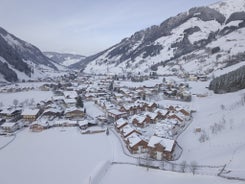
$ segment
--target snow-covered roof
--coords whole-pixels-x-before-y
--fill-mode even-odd
[[[7,122],[6,122],[2,124],[1,127],[6,128],[11,128],[15,126],[16,126],[17,123]]]
[[[132,116],[131,120],[132,122],[135,118],[139,123],[143,123],[144,119],[145,121],[146,116],[142,115],[134,115],[135,116]]]
[[[77,96],[77,92],[75,91],[65,91],[63,92],[65,97],[76,98]]]
[[[168,110],[164,109],[156,109],[155,112],[160,113],[163,115],[166,115],[168,112]]]
[[[48,112],[56,113],[60,113],[64,110],[57,108],[48,108],[50,109],[46,109],[43,113],[44,114]]]
[[[53,96],[52,99],[56,101],[57,100],[64,100],[65,99],[64,96]]]
[[[136,129],[134,129],[129,125],[125,125],[122,130],[122,131],[123,136],[125,136],[134,131]]]
[[[88,121],[86,120],[82,120],[84,121],[78,121],[78,125],[81,126],[88,125]]]
[[[151,119],[155,119],[156,118],[158,114],[153,112],[146,112],[145,115],[148,115]]]
[[[67,104],[75,104],[76,103],[76,99],[72,98],[70,99],[64,99],[64,102]]]
[[[50,125],[48,121],[44,119],[40,119],[37,121],[35,121],[31,124],[33,125],[37,124],[35,125],[40,125],[44,127]]]
[[[139,142],[143,140],[135,133],[131,134],[127,139],[129,142],[129,146],[132,147],[139,143]]]
[[[65,124],[76,125],[78,122],[74,120],[56,120],[58,121],[54,121],[53,124],[54,125],[61,125]]]
[[[123,124],[127,123],[127,120],[123,119],[125,118],[122,118],[118,119],[115,123],[115,124],[117,128],[122,126]]]
[[[35,116],[39,113],[40,110],[38,109],[24,109],[21,115],[24,116],[28,115]]]
[[[3,114],[11,114],[17,110],[22,110],[18,108],[14,108],[8,109],[10,108],[4,108],[6,109],[2,109],[2,111],[0,113]]]
[[[79,111],[84,112],[84,108],[70,107],[71,108],[67,108],[65,111],[65,113],[67,113],[75,111]]]
[[[155,136],[152,136],[149,141],[148,144],[149,147],[153,147],[154,148],[156,144],[160,144],[164,147],[166,151],[171,152],[173,148],[175,141],[175,140],[163,138]]]
[[[126,114],[125,112],[122,112],[116,109],[111,109],[107,112],[109,113],[117,115]]]

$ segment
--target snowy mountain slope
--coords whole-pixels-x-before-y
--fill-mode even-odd
[[[45,55],[52,60],[53,60],[58,63],[65,66],[69,67],[69,66],[74,64],[86,58],[86,57],[81,55],[75,54],[64,53],[50,52],[43,52],[44,56]]]
[[[227,0],[205,7],[193,8],[186,12],[177,15],[168,19],[158,26],[153,26],[144,30],[137,32],[130,37],[124,39],[119,43],[113,46],[97,56],[85,67],[84,72],[91,73],[106,73],[145,72],[156,71],[160,74],[164,74],[183,75],[187,73],[210,73],[226,66],[235,64],[239,62],[240,55],[244,53],[245,45],[244,37],[245,31],[245,0],[239,0],[234,1]]]
[[[61,67],[56,63],[52,61],[44,55],[42,53],[38,48],[16,37],[8,32],[2,28],[0,28],[0,72],[2,76],[0,79],[2,81],[10,81],[12,82],[24,79],[35,79],[44,77],[48,72],[53,71],[57,71]]]
[[[244,134],[245,128],[244,124],[245,120],[244,112],[245,104],[245,89],[238,92],[219,95],[215,94],[207,89],[208,82],[201,83],[192,82],[194,83],[190,83],[193,93],[202,94],[206,94],[209,96],[200,98],[195,96],[193,99],[192,106],[197,112],[193,114],[193,121],[190,125],[178,138],[178,143],[183,147],[183,153],[179,161],[179,163],[185,160],[189,163],[192,161],[196,161],[201,165],[227,165],[225,170],[230,172],[226,175],[236,177],[245,178],[245,160],[243,155],[245,154],[245,147]],[[201,128],[201,132],[195,130]]]

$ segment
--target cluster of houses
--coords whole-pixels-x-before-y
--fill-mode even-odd
[[[191,101],[192,97],[190,92],[189,89],[189,85],[186,83],[178,83],[174,80],[170,79],[172,80],[163,80],[163,84],[162,84],[161,88],[163,92],[164,97],[166,98],[178,100],[187,101]]]
[[[165,159],[170,160],[174,159],[174,154],[176,143],[175,139],[179,132],[184,128],[186,124],[191,118],[191,112],[185,108],[178,106],[174,106],[170,105],[160,109],[154,102],[149,104],[141,102],[141,105],[135,105],[125,109],[126,108],[122,106],[120,110],[113,117],[115,121],[114,124],[116,131],[120,134],[126,145],[129,151],[134,154],[148,153],[150,157],[159,160]],[[118,116],[119,112],[122,114]],[[111,116],[110,114],[107,115]]]
[[[184,72],[186,73],[182,73],[177,76],[180,78],[182,78],[186,80],[193,81],[203,81],[203,82],[208,80],[209,78],[206,74],[202,73],[192,73]]]
[[[31,107],[12,107],[0,109],[0,129],[5,133],[12,133],[25,126],[30,126],[31,130],[36,131],[40,131],[49,128],[59,126],[76,126],[84,128],[84,121],[80,121],[85,118],[86,114],[86,109],[81,107],[76,106],[78,94],[73,91],[64,91],[61,96],[54,96],[50,99],[45,101],[41,101],[40,103],[36,104]]]
[[[172,80],[164,80],[155,85],[135,87],[121,85],[119,81],[115,81],[112,76],[82,76],[73,80],[72,82],[61,79],[65,81],[54,84],[53,83],[41,85],[39,90],[46,91],[53,91],[54,94],[52,98],[31,106],[25,107],[17,105],[13,107],[0,109],[0,130],[5,133],[12,133],[25,126],[29,127],[31,131],[36,132],[55,127],[77,127],[83,130],[90,126],[94,125],[95,121],[89,121],[86,115],[86,109],[77,105],[78,101],[76,97],[80,96],[85,101],[93,101],[105,114],[97,117],[97,121],[110,123],[114,124],[115,129],[121,137],[129,151],[133,154],[147,153],[152,158],[159,160],[165,159],[170,160],[174,159],[175,149],[177,144],[175,140],[177,136],[191,119],[191,112],[186,108],[179,106],[167,105],[163,107],[159,107],[157,103],[153,102],[154,97],[161,95],[171,98],[188,101],[191,101],[191,95],[188,91],[188,84],[179,84]]]

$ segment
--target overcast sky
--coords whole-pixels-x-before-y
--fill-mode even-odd
[[[9,32],[14,34],[18,37],[33,44],[38,47],[43,51],[52,51],[78,53],[85,55],[91,55],[103,50],[117,43],[122,39],[131,35],[135,32],[153,25],[158,25],[170,16],[174,16],[193,7],[207,5],[220,1],[218,0],[0,0],[0,26]]]

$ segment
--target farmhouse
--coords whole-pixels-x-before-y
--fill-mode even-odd
[[[64,113],[65,117],[70,119],[71,118],[83,118],[85,116],[84,109],[82,108],[71,107],[71,108],[66,109]]]
[[[24,109],[21,115],[22,115],[23,119],[27,121],[34,121],[38,118],[41,113],[40,109]]]
[[[42,116],[53,117],[59,117],[63,115],[64,114],[64,110],[56,108],[48,108],[50,109],[46,109],[43,113]]]

